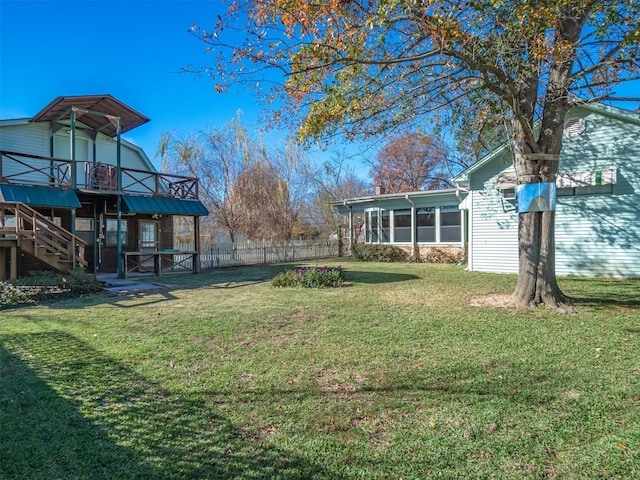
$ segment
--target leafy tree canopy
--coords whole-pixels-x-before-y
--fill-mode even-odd
[[[309,141],[341,132],[350,138],[374,135],[421,122],[448,106],[448,123],[468,119],[470,113],[482,120],[500,118],[494,114],[508,112],[520,121],[531,150],[537,151],[531,119],[542,118],[546,99],[566,99],[570,93],[589,101],[615,98],[615,84],[639,77],[638,53],[640,1],[571,0],[525,1],[486,0],[397,0],[308,2],[304,0],[233,1],[211,32],[193,26],[193,33],[201,37],[218,57],[217,65],[207,70],[221,92],[239,81],[259,90],[267,101],[283,100],[283,107],[274,112],[274,119],[289,125],[298,125],[300,137]]]
[[[395,137],[386,144],[371,163],[371,168],[369,174],[373,179],[374,185],[382,187],[385,193],[409,192],[414,191],[435,189],[453,186],[447,181],[449,176],[445,167],[446,159],[445,147],[441,141],[432,135],[426,135],[416,132],[412,132]]]
[[[192,32],[203,39],[219,60],[209,71],[219,91],[225,91],[231,84],[247,82],[265,95],[266,101],[282,100],[281,108],[274,111],[274,119],[287,126],[296,125],[299,138],[310,141],[337,134],[358,138],[387,134],[433,119],[437,124],[459,125],[470,130],[473,122],[504,122],[510,135],[514,165],[520,183],[553,182],[557,176],[565,116],[573,101],[595,101],[614,100],[616,84],[640,78],[640,3],[636,0],[330,0],[319,2],[300,0],[253,0],[232,2],[227,13],[210,32],[194,27]],[[532,212],[518,215],[519,275],[513,302],[526,307],[540,303],[562,309],[564,297],[555,280],[554,212]]]

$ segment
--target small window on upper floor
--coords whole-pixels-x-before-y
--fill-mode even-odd
[[[574,138],[579,136],[585,131],[586,127],[586,123],[584,118],[570,118],[565,122],[564,131],[564,135],[569,138]]]
[[[515,189],[513,188],[510,188],[506,189],[500,190],[503,199],[506,200],[511,201],[515,201]]]

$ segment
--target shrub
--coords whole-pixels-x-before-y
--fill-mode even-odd
[[[316,267],[304,266],[293,270],[288,270],[279,274],[273,279],[272,284],[276,287],[297,287],[312,288],[335,287],[340,287],[344,285],[344,278],[343,273],[340,267]]]
[[[30,294],[20,287],[7,282],[0,282],[0,309],[1,309],[20,304],[32,303],[35,301]]]
[[[362,244],[353,245],[353,255],[357,260],[373,262],[383,262],[387,263],[403,261],[407,259],[407,253],[399,247],[390,245]]]
[[[100,291],[102,287],[101,283],[96,280],[94,275],[89,274],[80,268],[74,268],[69,270],[66,274],[61,276],[49,271],[31,271],[27,277],[22,278],[17,281],[17,288],[32,301],[45,299],[64,294],[79,295],[93,293]]]
[[[96,279],[95,275],[89,274],[80,268],[69,269],[66,277],[63,277],[63,281],[65,281],[72,293],[80,295],[83,294],[95,293],[102,290],[102,284]]]
[[[287,271],[279,273],[272,281],[272,285],[276,287],[293,287],[298,286],[296,281],[293,279],[293,275],[291,270],[287,270]]]
[[[463,263],[465,258],[464,251],[457,249],[449,249],[431,248],[426,254],[424,258],[425,262],[431,263],[454,264],[459,264]]]

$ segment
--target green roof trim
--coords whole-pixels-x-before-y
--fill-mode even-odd
[[[30,206],[46,207],[73,208],[80,208],[81,204],[74,190],[65,189],[5,184],[0,184],[0,201],[11,202],[18,202],[26,204]]]
[[[123,212],[128,213],[138,213],[161,214],[199,216],[208,215],[209,213],[205,206],[197,199],[182,199],[158,197],[130,196],[122,196],[123,204]]]

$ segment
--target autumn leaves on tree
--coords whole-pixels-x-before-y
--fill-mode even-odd
[[[426,135],[418,133],[407,133],[391,140],[380,151],[371,164],[369,175],[373,180],[374,185],[381,188],[385,193],[393,193],[435,189],[453,186],[445,166],[447,160],[445,147],[441,141],[432,135]]]
[[[347,138],[365,138],[383,134],[394,137],[404,131],[429,131],[428,124],[464,128],[474,119],[505,126],[510,136],[515,168],[522,183],[552,182],[556,179],[565,115],[573,102],[603,101],[616,98],[615,85],[640,77],[640,1],[554,0],[539,2],[496,0],[451,1],[379,0],[369,1],[331,0],[323,2],[296,0],[235,1],[211,32],[194,26],[192,33],[202,39],[217,60],[207,71],[220,92],[245,84],[273,106],[273,125],[294,127],[299,140],[309,142],[341,134]],[[546,304],[561,310],[565,299],[555,280],[554,212],[533,212],[519,215],[520,273],[513,301],[520,305]]]

